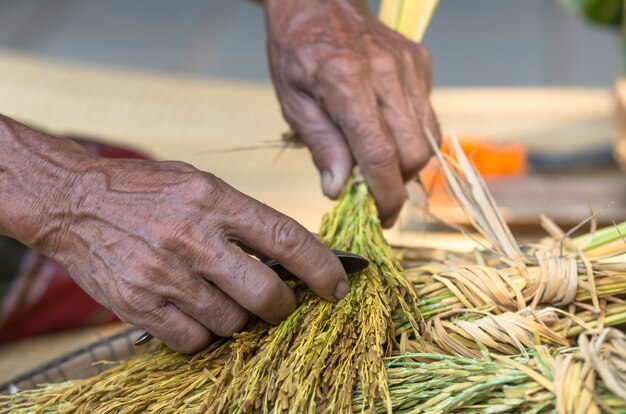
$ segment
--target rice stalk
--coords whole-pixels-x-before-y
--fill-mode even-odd
[[[409,353],[386,359],[389,388],[393,403],[393,411],[399,413],[554,413],[573,413],[626,412],[626,401],[607,385],[607,375],[596,370],[585,358],[583,348],[564,347],[555,349],[544,346],[537,346],[529,351],[527,355],[512,358],[500,357],[494,359],[487,352],[475,358],[429,353]],[[608,329],[592,335],[593,338],[623,335],[614,329]],[[613,359],[610,370],[623,368],[623,360]],[[362,403],[362,396],[358,391],[354,398],[355,406]],[[622,343],[619,348],[624,350]]]
[[[444,173],[449,190],[475,227],[492,246],[470,258],[466,255],[455,260],[449,254],[444,261],[420,263],[417,267],[405,269],[404,275],[415,285],[419,299],[418,306],[427,326],[422,335],[425,341],[413,344],[405,340],[405,348],[464,356],[477,357],[485,350],[496,353],[512,355],[523,353],[529,346],[541,344],[563,346],[575,343],[577,335],[586,330],[618,325],[626,320],[625,305],[626,295],[626,261],[620,259],[626,252],[626,245],[597,253],[603,246],[597,240],[613,243],[621,239],[621,225],[611,230],[604,229],[572,240],[569,232],[565,233],[547,218],[543,219],[544,226],[552,237],[540,243],[519,247],[480,176],[461,150],[457,140],[453,137],[454,157],[442,154],[426,131]],[[396,329],[402,334],[408,324],[399,316],[396,320]]]
[[[425,326],[417,308],[417,295],[411,284],[403,277],[400,263],[383,237],[374,202],[364,182],[354,181],[349,186],[335,207],[324,219],[320,233],[322,240],[331,247],[351,251],[368,258],[371,264],[365,271],[352,277],[350,293],[336,305],[316,296],[303,285],[297,286],[297,295],[300,305],[282,324],[272,327],[258,321],[251,321],[246,331],[229,340],[223,339],[192,357],[175,354],[166,348],[139,356],[88,380],[46,387],[33,391],[26,391],[8,400],[14,413],[39,412],[121,412],[128,413],[151,412],[226,412],[231,413],[268,412],[351,412],[353,405],[353,392],[357,387],[362,390],[363,406],[381,404],[390,413],[392,404],[389,393],[384,358],[391,355],[395,344],[393,314],[400,314],[408,325],[411,339],[419,343],[419,330]]]
[[[449,190],[488,245],[472,254],[401,248],[394,253],[383,237],[373,202],[364,183],[352,181],[332,211],[325,217],[320,234],[328,246],[361,254],[373,263],[366,271],[351,278],[351,293],[336,305],[323,301],[302,286],[296,286],[299,307],[287,320],[274,328],[255,319],[235,338],[219,340],[194,356],[182,356],[164,347],[151,349],[90,379],[48,385],[11,396],[0,396],[0,413],[105,413],[304,412],[497,413],[584,413],[613,412],[626,413],[626,335],[608,327],[626,323],[626,223],[596,231],[593,225],[589,234],[573,238],[574,230],[565,232],[545,217],[541,222],[550,237],[533,245],[519,246],[482,179],[453,139],[454,157],[441,154],[430,137]],[[384,22],[419,41],[438,1],[434,0],[385,0],[380,11]]]
[[[626,245],[621,238],[622,225],[573,238],[546,219],[544,225],[550,237],[528,246],[518,246],[482,181],[467,158],[457,151],[455,159],[438,154],[450,187],[489,245],[470,254],[407,248],[392,249],[384,239],[372,198],[363,182],[352,181],[332,211],[324,219],[320,233],[323,241],[331,247],[360,253],[371,261],[369,269],[351,278],[351,292],[336,305],[316,297],[303,285],[296,286],[299,308],[285,321],[274,328],[260,321],[251,321],[245,332],[217,342],[192,357],[179,355],[164,347],[140,355],[90,379],[46,386],[0,398],[0,412],[31,413],[97,413],[312,412],[458,412],[481,413],[512,412],[626,412],[624,397],[626,389],[626,341],[624,335],[608,327],[626,323]]]

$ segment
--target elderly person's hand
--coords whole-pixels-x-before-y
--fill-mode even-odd
[[[324,299],[335,301],[346,295],[349,289],[346,275],[341,264],[331,251],[294,220],[237,191],[216,177],[183,163],[98,158],[72,142],[41,134],[0,115],[0,234],[12,237],[64,264],[78,284],[99,302],[112,310],[122,319],[144,329],[180,352],[194,352],[206,346],[214,335],[229,336],[241,329],[251,313],[273,324],[287,317],[296,307],[295,293],[270,268],[245,253],[243,249],[276,259]]]
[[[406,197],[404,183],[414,177],[430,158],[431,150],[423,132],[426,127],[438,138],[439,132],[435,115],[429,101],[431,81],[430,57],[426,48],[412,42],[384,26],[368,10],[366,0],[265,0],[270,67],[285,118],[311,151],[315,163],[320,172],[323,192],[330,198],[337,198],[350,173],[355,160],[374,195],[383,225],[388,228],[395,222]]]

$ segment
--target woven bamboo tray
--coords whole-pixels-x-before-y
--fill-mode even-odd
[[[18,376],[0,385],[0,393],[5,394],[14,393],[20,390],[36,388],[39,384],[56,383],[71,380],[88,378],[102,372],[112,365],[126,360],[142,350],[134,346],[134,341],[141,332],[138,328],[132,327],[91,343],[52,360]]]

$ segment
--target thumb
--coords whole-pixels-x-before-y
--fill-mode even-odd
[[[320,173],[322,191],[329,198],[336,199],[340,194],[351,172],[353,164],[353,159],[347,143],[341,132],[328,115],[310,96],[295,94],[291,98],[294,110],[285,112],[285,116],[292,127],[309,149],[312,155],[313,161]]]
[[[353,161],[348,147],[340,133],[333,134],[326,131],[323,133],[309,133],[308,135],[302,134],[302,138],[310,149],[313,160],[320,173],[321,186],[324,194],[331,199],[336,199],[340,194],[352,171]]]

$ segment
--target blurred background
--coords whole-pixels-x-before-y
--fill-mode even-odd
[[[269,83],[269,77],[265,56],[265,36],[262,8],[245,0],[188,0],[175,2],[166,0],[99,1],[95,0],[0,0],[0,47],[7,48],[59,59],[143,70]],[[545,85],[610,86],[621,69],[620,43],[614,31],[605,27],[589,25],[561,2],[553,0],[442,0],[428,29],[424,43],[431,48],[434,59],[435,86],[540,86]],[[378,9],[378,1],[369,1],[373,11]]]
[[[314,230],[330,204],[320,193],[317,174],[305,150],[281,152],[280,135],[287,130],[273,92],[265,54],[264,16],[261,7],[245,0],[131,0],[0,0],[0,111],[56,134],[95,138],[141,150],[156,158],[181,159],[217,174],[236,187],[293,216]],[[603,221],[626,219],[626,197],[623,178],[614,161],[615,144],[619,129],[618,81],[624,62],[619,24],[624,7],[620,0],[441,0],[423,41],[432,51],[434,66],[434,104],[445,132],[456,131],[483,173],[511,223],[522,227],[535,226],[541,213],[547,213],[565,226],[571,226],[594,211],[603,210]],[[459,222],[465,221],[444,194],[432,171],[426,171],[423,180],[435,190],[431,200],[438,213]],[[413,211],[405,213],[399,227],[408,231],[420,228],[423,217]],[[585,13],[593,19],[612,24],[591,24]],[[370,6],[375,13],[380,2],[370,0]]]

